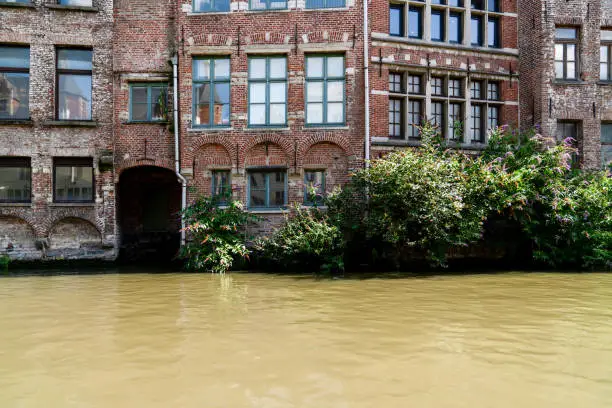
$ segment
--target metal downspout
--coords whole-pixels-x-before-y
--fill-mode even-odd
[[[174,127],[175,155],[175,172],[177,177],[181,183],[182,188],[181,201],[181,210],[184,211],[186,207],[186,202],[187,182],[180,172],[180,156],[179,133],[180,126],[178,112],[178,54],[176,54],[170,59],[173,67],[173,117]],[[185,246],[185,221],[183,216],[181,214],[181,232],[180,245]]]
[[[368,0],[363,0],[363,21],[364,19],[363,32],[364,78],[365,85],[364,86],[365,98],[364,102],[365,114],[365,141],[364,139],[365,147],[365,167],[368,168],[370,159],[370,100],[369,96],[370,92],[369,88],[369,45],[368,12]]]

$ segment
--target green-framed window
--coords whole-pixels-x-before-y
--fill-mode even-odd
[[[304,173],[304,205],[318,205],[322,204],[325,194],[325,171],[321,170],[306,170]]]
[[[155,83],[134,83],[129,86],[130,90],[129,117],[130,122],[154,122],[167,121],[168,117],[168,88],[167,84]]]
[[[228,170],[213,170],[212,173],[212,184],[211,188],[212,196],[216,196],[220,197],[219,204],[227,204],[227,200],[231,194],[231,172]]]
[[[286,125],[287,109],[287,58],[284,56],[257,56],[249,58],[248,70],[249,86],[248,98],[249,102],[248,113],[248,120],[249,126],[255,127],[266,126],[282,126]]]
[[[249,0],[249,10],[272,10],[287,9],[287,0]]]
[[[287,174],[285,169],[263,169],[259,170],[252,170],[248,172],[248,207],[252,209],[275,209],[284,207],[287,203]]]
[[[327,8],[341,8],[345,7],[345,0],[306,0],[306,9]]]
[[[345,79],[344,56],[340,55],[311,55],[306,57],[306,125],[343,125],[345,122]]]
[[[192,77],[193,88],[192,125],[195,127],[230,127],[230,57],[207,57],[205,58],[194,58],[193,62]]]

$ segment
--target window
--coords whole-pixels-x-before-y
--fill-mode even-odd
[[[389,98],[389,138],[403,138],[403,119],[404,115],[403,102],[403,98]]]
[[[499,83],[495,81],[485,80],[473,80],[470,85],[470,96],[473,101],[479,102],[472,104],[470,124],[470,128],[472,137],[471,141],[475,143],[485,143],[485,130],[496,128],[499,126],[501,105],[499,102]],[[486,128],[482,126],[486,122]]]
[[[306,124],[311,125],[339,125],[344,124],[345,117],[344,110],[345,109],[344,102],[345,77],[344,60],[343,56],[330,55],[326,56],[306,56]]]
[[[73,6],[88,7],[92,7],[92,0],[58,0],[58,4],[63,5]]]
[[[399,4],[390,4],[390,11],[389,16],[390,14],[389,31],[390,35],[395,36],[404,36],[404,6]]]
[[[31,201],[31,166],[29,158],[8,157],[0,158],[0,202],[9,202],[26,203]]]
[[[484,10],[484,8],[485,0],[471,0],[471,9],[476,10]]]
[[[444,126],[444,104],[441,102],[432,102],[431,107],[431,120],[432,124],[436,126],[440,130],[442,130]]]
[[[423,94],[421,84],[422,77],[418,75],[409,75],[408,78],[408,92],[412,94]]]
[[[130,121],[139,122],[153,122],[166,121],[168,118],[168,106],[167,108],[168,98],[167,85],[163,84],[141,84],[130,84]]]
[[[418,39],[422,39],[423,34],[423,7],[409,6],[408,30],[408,34],[410,38]]]
[[[275,57],[267,56],[265,57],[250,57],[248,70],[249,80],[249,126],[282,126],[286,125],[287,96],[287,62],[286,57]]]
[[[602,163],[604,167],[608,167],[612,166],[612,122],[602,122],[601,127],[601,145]]]
[[[306,9],[327,8],[340,8],[345,7],[345,0],[306,0]]]
[[[248,181],[249,193],[248,208],[279,208],[285,206],[287,201],[287,195],[286,170],[264,170],[262,171],[250,171]]]
[[[600,80],[605,81],[612,81],[612,29],[602,29],[601,32],[600,60]]]
[[[92,103],[92,51],[83,49],[60,49],[57,50],[57,118],[60,120],[92,120],[92,115],[91,111]]]
[[[193,12],[230,12],[230,0],[193,0]]]
[[[570,80],[574,80],[578,77],[576,76],[577,60],[578,32],[577,28],[563,27],[558,27],[555,31],[555,57],[554,61],[555,71],[555,76],[557,79]]]
[[[30,49],[26,47],[22,47],[0,46],[0,120],[29,119],[29,77],[30,55]]]
[[[225,57],[220,58],[197,58],[193,60],[193,126],[200,127],[222,127],[230,125],[230,59]]]
[[[444,41],[444,28],[443,11],[439,10],[431,10],[431,41]]]
[[[493,100],[495,101],[500,99],[499,87],[499,83],[495,82],[489,82],[491,81],[487,82],[487,99],[489,100]]]
[[[576,148],[578,147],[578,141],[580,133],[580,129],[579,128],[580,122],[576,121],[566,120],[557,121],[557,141],[565,141],[573,147]],[[572,153],[572,167],[577,167],[579,163],[578,153]]]
[[[306,170],[304,180],[304,205],[321,205],[323,201],[325,194],[325,172],[321,170]]]
[[[488,129],[494,129],[498,127],[499,125],[499,118],[500,112],[499,114],[500,109],[499,106],[489,106],[488,109]]]
[[[444,84],[444,79],[440,77],[432,77],[431,82],[431,87],[432,95],[443,96],[444,94],[445,96],[443,82]]]
[[[470,86],[470,97],[473,99],[482,99],[482,82],[480,81],[473,81]]]
[[[471,17],[471,45],[480,46],[483,44],[482,37],[483,37],[482,33],[483,29],[482,21],[482,17],[478,15]]]
[[[420,138],[420,131],[419,126],[421,126],[421,110],[422,104],[420,100],[410,100],[408,107],[408,137],[413,139]]]
[[[494,48],[498,48],[500,45],[499,37],[500,39],[500,22],[499,18],[489,17],[488,18],[488,46]]]
[[[431,91],[431,100],[430,121],[436,125],[441,136],[453,141],[457,141],[462,137],[463,131],[463,120],[462,115],[464,102],[463,97],[463,79],[459,78],[432,76],[430,81]]]
[[[0,4],[5,3],[17,3],[28,4],[32,2],[29,0],[0,0]]]
[[[455,141],[460,141],[463,133],[462,103],[448,103],[448,136],[450,140]]]
[[[401,93],[403,92],[402,79],[402,74],[400,73],[390,73],[389,76],[389,91],[392,92],[397,93]]]
[[[266,10],[283,9],[287,9],[287,0],[250,0],[250,10]]]
[[[93,162],[91,158],[54,158],[54,202],[93,202],[94,197],[93,190],[94,183],[93,176]]]
[[[488,11],[493,12],[499,12],[501,11],[500,6],[500,0],[488,0]]]
[[[219,204],[226,204],[228,199],[231,195],[230,170],[213,170],[212,173],[212,187],[211,185],[212,196],[219,197]]]
[[[461,43],[463,39],[463,22],[462,24],[463,17],[461,13],[450,13],[448,26],[449,28],[449,35],[448,39],[450,43]]]
[[[471,138],[472,142],[480,143],[484,142],[484,134],[482,124],[482,106],[479,104],[474,104],[471,106],[470,129]]]
[[[448,84],[449,82],[448,89],[448,95],[451,97],[461,97],[463,96],[462,85],[462,80],[460,79],[449,79]]]

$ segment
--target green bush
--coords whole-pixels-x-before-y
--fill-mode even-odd
[[[6,273],[7,271],[8,273],[8,267],[10,262],[10,258],[6,255],[0,255],[0,272]]]
[[[301,209],[297,206],[293,215],[286,218],[284,224],[269,237],[263,237],[257,240],[255,245],[262,259],[273,266],[285,268],[292,270],[318,270],[325,273],[335,273],[344,271],[343,252],[343,246],[340,231],[338,227],[329,223],[324,213],[317,209]]]
[[[246,245],[248,238],[246,234],[246,227],[249,222],[255,221],[256,217],[244,210],[241,201],[230,201],[228,205],[221,207],[222,198],[217,196],[211,198],[203,197],[187,208],[183,213],[186,223],[186,231],[189,237],[189,242],[182,247],[179,255],[185,262],[186,268],[190,270],[223,273],[229,270],[237,258],[247,259],[250,252]]]

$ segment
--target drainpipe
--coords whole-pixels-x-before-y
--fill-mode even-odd
[[[363,17],[364,23],[363,27],[364,67],[364,78],[365,86],[364,84],[365,99],[364,103],[365,113],[365,141],[364,139],[365,147],[365,167],[369,168],[370,152],[370,108],[369,104],[370,100],[369,96],[370,92],[369,87],[369,43],[368,20],[368,0],[363,0]]]
[[[186,207],[186,202],[187,182],[180,172],[180,162],[179,133],[179,127],[180,127],[178,111],[178,54],[176,54],[170,59],[173,67],[173,110],[175,153],[175,173],[180,182],[182,187],[181,202],[181,210],[184,211]],[[185,246],[185,221],[183,216],[181,214],[181,232],[180,245]]]

